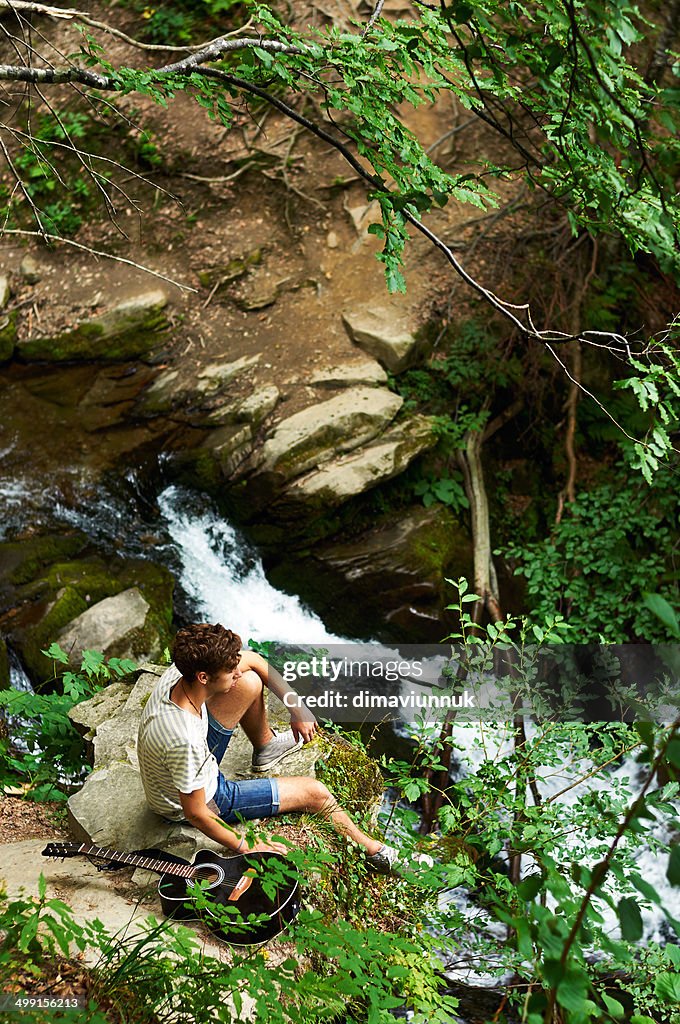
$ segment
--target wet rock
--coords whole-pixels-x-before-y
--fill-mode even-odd
[[[355,636],[374,636],[385,640],[400,639],[412,642],[439,642],[454,625],[443,610],[452,597],[444,579],[470,575],[472,571],[472,545],[466,529],[458,523],[449,509],[438,506],[427,509],[416,507],[387,514],[371,530],[343,542],[333,541],[318,544],[306,560],[280,564],[269,574],[275,585],[282,585],[294,574],[296,581],[303,580],[302,598],[313,602],[333,629]]]
[[[314,372],[310,378],[310,383],[324,387],[344,387],[357,384],[378,385],[387,383],[388,375],[377,360],[367,358],[360,361],[355,361],[321,369]]]
[[[252,428],[247,424],[235,424],[230,426],[226,426],[210,434],[203,443],[202,448],[208,450],[218,467],[222,478],[228,479],[236,469],[253,450],[253,435]]]
[[[307,408],[280,422],[264,445],[259,456],[258,473],[271,475],[284,482],[300,475],[307,470],[326,462],[340,452],[348,452],[365,444],[380,434],[396,415],[403,402],[402,398],[384,389],[365,387],[355,387],[319,404]]]
[[[343,323],[352,342],[380,361],[387,370],[393,373],[398,373],[412,366],[420,360],[429,348],[427,342],[421,338],[410,322],[409,316],[397,303],[390,305],[368,305],[345,312],[342,317]]]
[[[79,664],[82,650],[100,651],[107,656],[136,659],[161,654],[160,638],[151,628],[147,628],[147,617],[151,607],[136,586],[98,602],[80,615],[59,632],[57,639],[63,650],[73,653],[73,664]]]
[[[355,452],[324,464],[319,468],[295,480],[272,507],[272,514],[286,518],[309,514],[318,514],[335,507],[403,472],[414,459],[437,443],[430,420],[419,416],[383,434],[376,440]]]
[[[170,326],[163,312],[168,299],[162,290],[156,289],[124,301],[90,320],[83,321],[71,329],[51,337],[36,337],[18,342],[17,354],[22,360],[56,362],[98,360],[108,362],[118,362],[143,357],[158,343],[162,333]]]
[[[32,285],[37,283],[41,280],[42,274],[41,268],[36,260],[32,255],[27,253],[22,260],[19,269],[19,273],[24,279],[26,283]]]

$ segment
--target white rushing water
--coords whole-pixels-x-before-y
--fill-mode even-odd
[[[293,644],[342,643],[343,639],[329,632],[318,616],[304,606],[298,597],[278,591],[267,581],[260,558],[239,532],[209,509],[202,513],[188,510],[183,489],[171,485],[158,497],[158,504],[180,559],[182,585],[199,617],[209,621],[220,621],[239,634],[246,643],[251,638],[259,641],[270,640]]]

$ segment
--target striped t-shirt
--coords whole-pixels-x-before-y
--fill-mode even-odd
[[[160,678],[146,704],[140,720],[137,751],[141,775],[147,802],[152,809],[167,818],[182,820],[184,814],[178,797],[178,793],[189,794],[203,787],[207,803],[214,796],[217,787],[218,765],[207,744],[208,719],[205,705],[201,707],[202,719],[172,703],[169,692],[182,675],[173,664]]]

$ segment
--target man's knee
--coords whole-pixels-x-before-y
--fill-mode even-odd
[[[238,680],[234,689],[242,693],[251,692],[253,697],[261,695],[264,689],[262,681],[259,675],[253,670],[248,670],[241,675]]]

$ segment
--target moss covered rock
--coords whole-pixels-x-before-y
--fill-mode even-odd
[[[82,646],[78,648],[79,636],[68,637],[67,627],[102,601],[132,590],[139,594],[137,606],[147,605],[144,616],[138,615],[134,622],[128,621],[121,637],[110,635],[105,646],[109,655],[143,657],[159,654],[171,639],[173,577],[167,570],[144,560],[104,559],[96,557],[68,561],[54,561],[17,589],[15,595],[16,607],[7,619],[7,632],[12,645],[17,651],[30,677],[35,681],[42,681],[49,673],[49,663],[41,651],[61,635],[65,647],[72,645],[77,659],[83,646],[97,649],[95,643],[88,641],[83,633]],[[105,620],[107,608],[103,609]]]
[[[306,553],[281,562],[270,570],[269,577],[274,584],[286,589],[295,581],[297,593],[317,609],[331,629],[345,635],[378,637],[385,640],[401,639],[410,642],[438,642],[455,623],[445,617],[444,609],[450,598],[445,579],[472,575],[472,545],[467,531],[447,508],[437,505],[427,509],[419,506],[385,514],[372,529],[342,541],[332,540],[319,543]]]
[[[20,341],[17,345],[17,355],[25,361],[63,362],[97,360],[109,362],[125,361],[145,356],[158,342],[160,334],[168,328],[168,321],[163,312],[168,300],[163,290],[157,289],[139,295],[111,308],[102,314],[54,336],[36,337]]]

